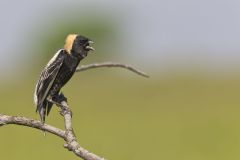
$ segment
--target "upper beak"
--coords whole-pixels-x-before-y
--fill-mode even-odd
[[[90,40],[87,42],[90,44],[94,44],[94,42]]]

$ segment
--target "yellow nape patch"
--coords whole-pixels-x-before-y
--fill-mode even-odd
[[[69,34],[66,39],[64,48],[70,55],[72,47],[72,46],[74,42],[75,38],[76,40],[77,34]]]

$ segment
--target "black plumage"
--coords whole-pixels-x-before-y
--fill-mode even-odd
[[[41,73],[38,81],[36,85],[34,96],[34,101],[37,106],[36,112],[37,110],[40,115],[41,120],[44,124],[45,120],[45,116],[49,114],[53,104],[51,101],[55,101],[62,87],[68,82],[75,72],[78,65],[83,58],[87,56],[89,50],[94,50],[90,45],[92,41],[85,37],[76,34],[72,34],[67,37],[64,49],[59,50],[54,56],[48,63]]]

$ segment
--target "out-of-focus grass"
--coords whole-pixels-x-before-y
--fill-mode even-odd
[[[200,75],[166,76],[151,75],[150,79],[142,78],[126,72],[122,75],[116,75],[115,71],[94,70],[76,74],[63,90],[74,113],[73,118],[73,123],[79,142],[88,149],[108,159],[120,160],[125,159],[133,160],[148,159],[181,160],[221,160],[230,159],[232,160],[240,158],[240,109],[239,105],[240,79],[235,77],[223,79],[224,78],[205,78]],[[16,126],[6,126],[0,128],[0,139],[1,143],[0,147],[1,159],[15,160],[18,159],[78,159],[74,154],[64,149],[62,140],[48,133],[45,138],[42,132],[32,129]],[[22,115],[35,118],[38,118],[33,103],[33,92],[36,78],[28,77],[29,80],[8,87],[2,87],[0,94],[1,100],[0,112],[5,114],[16,115]],[[56,106],[47,118],[47,123],[63,128],[63,119],[58,113]]]

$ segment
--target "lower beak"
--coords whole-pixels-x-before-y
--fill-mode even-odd
[[[91,46],[86,46],[86,49],[94,51],[96,50]]]

